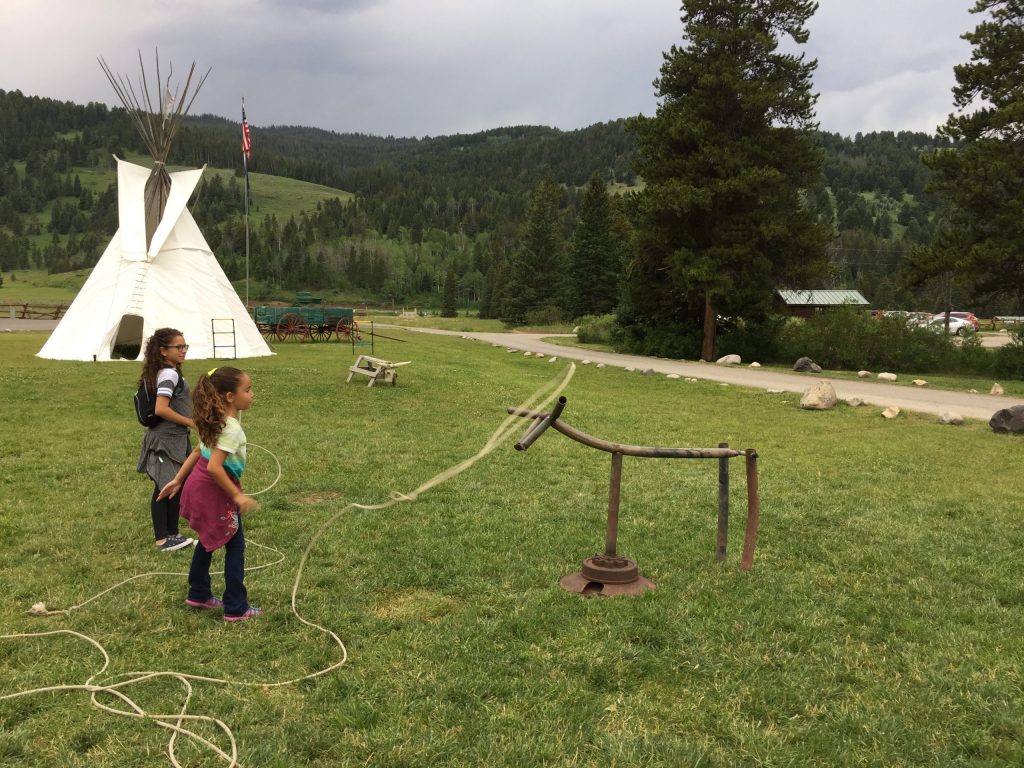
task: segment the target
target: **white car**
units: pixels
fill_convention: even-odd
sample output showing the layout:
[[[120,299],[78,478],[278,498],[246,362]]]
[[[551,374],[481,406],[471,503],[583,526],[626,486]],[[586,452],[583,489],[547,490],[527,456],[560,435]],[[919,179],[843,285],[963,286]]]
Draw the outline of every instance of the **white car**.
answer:
[[[968,320],[958,317],[950,316],[948,329],[950,333],[960,336],[973,332],[975,329],[973,324]],[[941,331],[945,328],[946,319],[944,315],[934,318],[929,322],[928,327],[937,331]]]

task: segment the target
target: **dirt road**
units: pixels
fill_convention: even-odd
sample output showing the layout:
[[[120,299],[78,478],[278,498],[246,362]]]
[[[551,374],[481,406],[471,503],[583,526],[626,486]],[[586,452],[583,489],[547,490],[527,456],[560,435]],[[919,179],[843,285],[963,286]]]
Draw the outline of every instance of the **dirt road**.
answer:
[[[732,385],[803,393],[815,380],[825,378],[832,383],[839,398],[844,400],[855,397],[877,406],[886,407],[894,405],[902,409],[937,414],[950,410],[964,417],[988,421],[997,410],[1015,405],[1024,405],[1024,399],[984,394],[975,394],[889,384],[875,380],[846,380],[829,378],[827,371],[822,374],[783,373],[740,366],[729,366],[593,351],[553,344],[542,340],[555,334],[497,333],[477,333],[442,331],[434,329],[404,328],[409,331],[461,336],[520,350],[566,359],[591,361],[621,368],[632,367],[640,370],[651,369],[662,374],[676,373],[681,376],[728,383]]]

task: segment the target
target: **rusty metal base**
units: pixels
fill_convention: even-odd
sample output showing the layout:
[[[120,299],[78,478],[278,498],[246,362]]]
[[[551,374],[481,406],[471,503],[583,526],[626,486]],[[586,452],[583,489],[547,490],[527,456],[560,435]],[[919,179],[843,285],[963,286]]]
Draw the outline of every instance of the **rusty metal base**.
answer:
[[[596,555],[583,561],[581,571],[567,575],[560,580],[560,586],[564,589],[587,596],[597,595],[604,596],[635,596],[656,588],[656,584],[639,575],[635,561],[616,556]]]

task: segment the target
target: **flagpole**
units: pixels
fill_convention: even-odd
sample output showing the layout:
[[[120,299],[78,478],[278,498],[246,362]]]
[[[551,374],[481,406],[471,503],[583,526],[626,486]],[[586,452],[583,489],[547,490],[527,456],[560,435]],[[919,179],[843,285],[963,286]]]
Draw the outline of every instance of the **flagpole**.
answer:
[[[250,148],[248,137],[248,128],[245,115],[244,100],[243,96],[242,101],[243,125],[243,165],[245,173],[244,208],[245,249],[246,261],[245,290],[245,304],[247,312],[250,310],[249,295],[250,260],[249,214],[249,183],[247,161]]]

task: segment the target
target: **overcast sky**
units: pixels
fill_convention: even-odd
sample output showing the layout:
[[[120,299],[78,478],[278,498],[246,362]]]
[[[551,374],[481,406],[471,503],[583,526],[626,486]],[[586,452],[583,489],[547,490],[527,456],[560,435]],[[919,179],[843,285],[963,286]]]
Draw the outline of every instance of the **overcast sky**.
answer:
[[[162,65],[173,61],[176,82],[183,81],[189,63],[213,69],[192,111],[238,119],[244,95],[250,125],[305,125],[338,131],[400,136],[446,135],[520,124],[548,125],[567,130],[641,113],[653,116],[657,104],[652,82],[658,76],[663,51],[683,41],[678,0],[130,0],[0,0],[0,89],[73,101],[117,102],[95,59],[102,55],[115,72],[137,77],[139,49],[149,72],[158,46]],[[968,13],[975,0],[819,0],[820,8],[809,24],[811,35],[806,51],[820,63],[815,77],[820,128],[845,135],[878,130],[934,130],[952,110],[953,66],[970,60],[971,47],[959,37],[976,26],[980,17]]]

